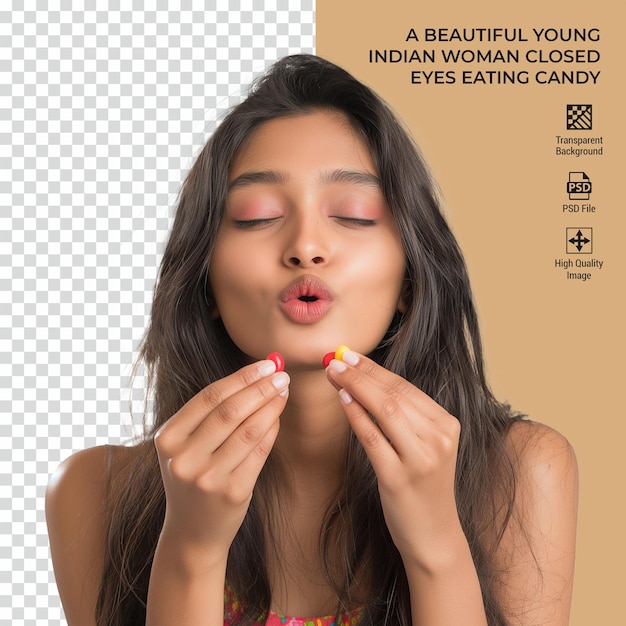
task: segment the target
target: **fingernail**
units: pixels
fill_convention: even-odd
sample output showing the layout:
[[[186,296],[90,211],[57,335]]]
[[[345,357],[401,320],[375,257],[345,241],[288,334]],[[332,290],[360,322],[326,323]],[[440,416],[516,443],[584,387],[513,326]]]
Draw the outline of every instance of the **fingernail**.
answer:
[[[347,368],[347,366],[341,361],[335,359],[330,362],[329,368],[335,372],[338,373],[344,372]]]
[[[281,353],[277,352],[272,352],[267,355],[266,359],[273,361],[275,363],[277,371],[283,371],[285,368],[285,363],[284,358]]]
[[[345,389],[341,389],[339,392],[339,396],[341,400],[344,404],[348,404],[352,402],[353,398],[352,397]]]
[[[356,366],[358,363],[360,359],[358,354],[352,351],[347,351],[343,353],[342,361],[352,366]]]
[[[272,383],[276,389],[281,390],[288,386],[290,378],[286,372],[278,372],[272,379]]]
[[[264,377],[270,375],[276,371],[276,365],[274,361],[268,360],[263,360],[259,365],[257,369],[260,375]]]

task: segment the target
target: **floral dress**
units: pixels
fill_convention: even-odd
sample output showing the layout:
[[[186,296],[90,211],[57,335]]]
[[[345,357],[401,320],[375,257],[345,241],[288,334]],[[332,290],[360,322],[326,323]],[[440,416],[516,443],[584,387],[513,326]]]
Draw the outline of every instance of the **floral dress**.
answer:
[[[358,609],[347,615],[338,618],[334,616],[330,616],[311,618],[304,618],[280,615],[271,611],[266,621],[261,616],[255,624],[259,626],[356,626],[362,614],[362,610]],[[224,598],[224,626],[237,626],[240,618],[243,612],[243,608],[237,599],[230,587],[226,583]]]

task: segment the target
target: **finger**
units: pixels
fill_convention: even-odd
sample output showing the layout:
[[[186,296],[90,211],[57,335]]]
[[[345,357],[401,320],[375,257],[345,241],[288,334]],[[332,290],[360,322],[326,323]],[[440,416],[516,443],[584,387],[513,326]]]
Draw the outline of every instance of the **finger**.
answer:
[[[428,441],[415,434],[396,441],[388,440],[385,434],[371,418],[370,414],[362,405],[352,398],[346,390],[342,389],[339,397],[352,428],[368,456],[381,485],[397,483],[398,477],[405,473],[405,463],[409,463],[418,471],[429,473],[440,465],[442,459],[456,457],[458,437],[454,437],[455,429],[451,429],[450,433],[440,432]],[[458,422],[453,416],[448,416],[451,423],[458,426]]]
[[[167,453],[177,449],[198,427],[214,408],[237,392],[252,385],[258,381],[273,375],[276,371],[276,364],[268,359],[244,367],[236,372],[205,387],[192,398],[160,428],[155,437],[157,447]]]
[[[400,376],[381,366],[374,361],[363,355],[352,351],[346,351],[339,362],[345,365],[347,369],[353,368],[364,375],[368,380],[367,384],[373,384],[382,389],[386,389],[394,395],[398,395],[413,403],[426,414],[433,415],[444,409],[429,396],[417,387]],[[341,366],[337,367],[337,362],[331,361],[329,367],[331,374],[330,381],[337,387],[343,387],[343,379],[337,378],[334,374],[344,370]]]
[[[376,418],[379,428],[387,438],[391,440],[393,447],[404,458],[414,452],[414,439],[418,437],[428,441],[439,430],[438,419],[447,414],[442,407],[405,380],[368,360],[363,363],[360,359],[352,366],[344,354],[344,361],[331,361],[328,370],[329,378],[343,389],[362,406],[365,410]]]
[[[368,456],[377,476],[382,477],[385,472],[394,472],[398,462],[398,455],[385,435],[372,419],[368,411],[345,390],[341,388],[339,395],[343,409],[354,432]]]
[[[202,441],[202,445],[207,446],[212,450],[216,449],[246,420],[257,411],[281,394],[287,398],[290,378],[286,372],[278,372],[238,391],[224,400],[214,408],[189,436],[189,440],[197,439]]]
[[[218,446],[210,443],[211,436],[215,434],[208,431],[202,436],[196,436],[190,437],[178,456],[181,463],[186,463],[187,471],[193,475],[202,473],[204,469],[210,466],[221,476],[228,475],[251,455],[264,439],[268,431],[275,427],[284,408],[286,401],[286,396],[276,395],[268,402],[247,416],[236,429],[222,440]],[[211,415],[206,421],[212,420]]]
[[[262,469],[272,449],[278,435],[280,427],[280,420],[275,420],[258,444],[252,448],[247,456],[233,470],[230,477],[231,485],[241,485],[243,489],[247,489],[251,493]]]

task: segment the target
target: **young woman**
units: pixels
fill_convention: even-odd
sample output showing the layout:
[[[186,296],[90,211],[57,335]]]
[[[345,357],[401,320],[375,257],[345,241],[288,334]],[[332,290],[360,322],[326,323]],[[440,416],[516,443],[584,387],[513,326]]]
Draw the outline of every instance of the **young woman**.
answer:
[[[563,625],[568,622],[574,564],[577,476],[575,457],[568,443],[552,429],[523,419],[493,398],[485,380],[477,322],[463,259],[439,208],[436,190],[421,156],[389,109],[372,91],[337,66],[312,56],[291,56],[277,63],[253,88],[248,98],[228,114],[202,151],[182,188],[176,218],[163,259],[142,354],[154,389],[154,424],[135,447],[102,446],[72,455],[50,481],[47,508],[52,557],[69,626],[150,624],[162,626],[284,624],[396,626]],[[322,358],[342,343],[352,348],[325,366]],[[274,350],[284,355],[286,372],[265,356]]]

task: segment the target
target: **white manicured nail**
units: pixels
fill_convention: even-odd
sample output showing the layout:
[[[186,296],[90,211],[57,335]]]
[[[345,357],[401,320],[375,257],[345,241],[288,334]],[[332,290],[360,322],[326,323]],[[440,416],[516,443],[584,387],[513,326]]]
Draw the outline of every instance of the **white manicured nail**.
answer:
[[[330,363],[329,367],[333,372],[339,373],[344,372],[347,368],[347,366],[341,361],[334,359]]]
[[[290,382],[289,375],[285,372],[278,372],[272,379],[272,383],[277,389],[281,390],[285,388],[289,385],[289,380]]]
[[[345,389],[340,389],[339,394],[341,400],[344,404],[348,404],[352,402],[353,398],[352,397]]]
[[[358,354],[352,351],[343,352],[342,361],[352,366],[356,366],[360,360]]]
[[[273,361],[269,360],[265,360],[260,363],[257,369],[259,373],[262,377],[268,376],[276,371],[276,365]]]

